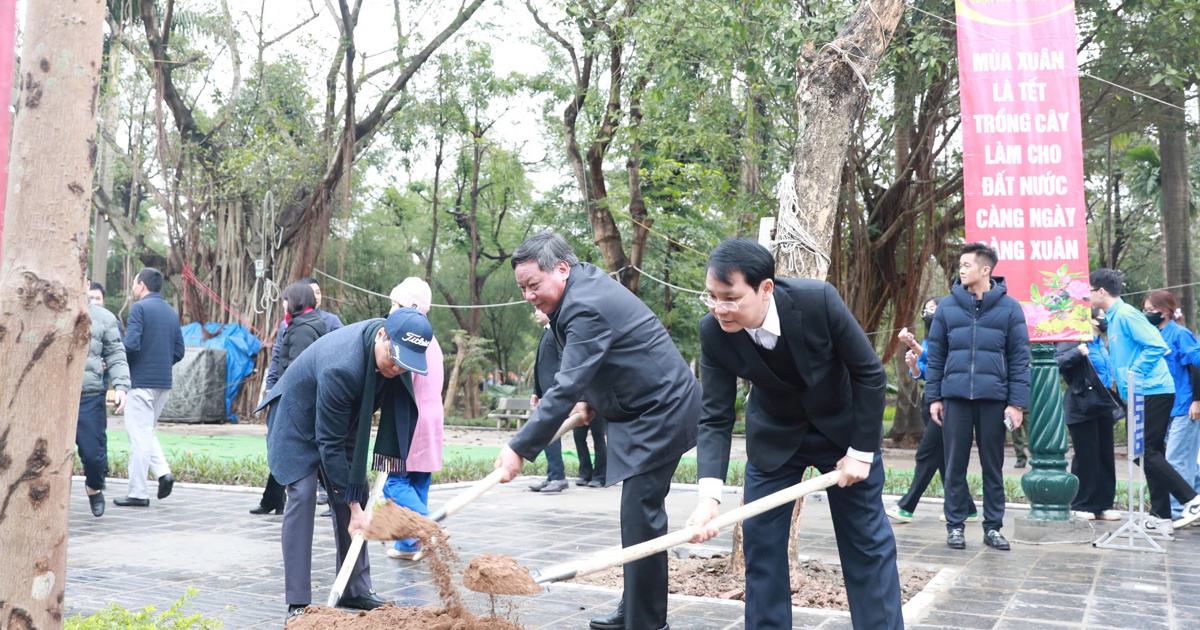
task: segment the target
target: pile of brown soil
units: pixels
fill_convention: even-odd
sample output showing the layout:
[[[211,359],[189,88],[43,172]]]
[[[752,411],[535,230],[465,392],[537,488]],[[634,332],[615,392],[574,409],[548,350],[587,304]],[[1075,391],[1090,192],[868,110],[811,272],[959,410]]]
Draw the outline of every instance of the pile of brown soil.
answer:
[[[444,608],[424,607],[398,607],[390,603],[372,611],[353,614],[323,606],[310,606],[303,615],[293,619],[286,625],[287,630],[522,630],[520,626],[510,620],[494,616],[477,617],[463,608],[461,597],[453,581],[454,567],[460,563],[449,543],[445,530],[435,522],[389,501],[374,511],[364,537],[371,540],[390,540],[418,538],[429,559],[430,568]]]
[[[684,559],[670,558],[669,592],[675,594],[744,600],[745,578],[729,571],[728,557],[715,556],[711,558],[692,557]],[[840,565],[826,563],[819,560],[808,560],[801,563],[800,571],[794,571],[791,577],[792,605],[802,607],[847,611],[848,607]],[[915,567],[905,567],[899,569],[903,603],[907,602],[931,580],[936,573]],[[623,588],[623,573],[620,567],[580,578],[573,581],[617,588]]]
[[[521,630],[519,626],[506,619],[495,617],[475,617],[469,613],[451,614],[445,609],[429,607],[422,608],[410,607],[398,607],[390,603],[373,611],[351,614],[338,609],[321,606],[310,607],[303,615],[294,619],[287,624],[287,630]]]
[[[542,589],[531,576],[528,569],[520,566],[511,556],[486,553],[471,560],[463,578],[463,585],[470,590],[486,594],[519,595],[528,595],[540,593]]]

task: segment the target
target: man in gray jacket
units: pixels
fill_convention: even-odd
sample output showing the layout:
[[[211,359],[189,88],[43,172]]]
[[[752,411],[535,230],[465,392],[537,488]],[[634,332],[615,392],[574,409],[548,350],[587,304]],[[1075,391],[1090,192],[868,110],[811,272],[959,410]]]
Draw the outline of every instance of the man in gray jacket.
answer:
[[[108,469],[106,431],[107,423],[106,396],[108,388],[105,377],[106,369],[115,390],[116,413],[122,413],[130,383],[129,372],[117,318],[103,307],[89,302],[89,313],[91,320],[91,339],[81,392],[76,439],[86,478],[86,488],[92,512],[97,517],[103,515],[105,506],[103,492]],[[92,282],[88,292],[99,291],[103,296],[103,286]]]
[[[627,547],[668,533],[665,499],[681,456],[696,444],[701,399],[699,385],[660,321],[641,300],[594,265],[579,262],[566,240],[550,230],[528,238],[512,256],[516,279],[525,299],[549,316],[551,330],[562,347],[561,366],[529,421],[502,451],[494,467],[505,470],[504,483],[518,475],[523,460],[531,460],[544,449],[573,410],[581,411],[586,419],[597,412],[607,420],[609,435],[607,485],[623,482],[620,519],[622,544]],[[625,565],[623,602],[613,614],[591,620],[590,627],[597,630],[659,630],[667,627],[668,561],[664,552]]]

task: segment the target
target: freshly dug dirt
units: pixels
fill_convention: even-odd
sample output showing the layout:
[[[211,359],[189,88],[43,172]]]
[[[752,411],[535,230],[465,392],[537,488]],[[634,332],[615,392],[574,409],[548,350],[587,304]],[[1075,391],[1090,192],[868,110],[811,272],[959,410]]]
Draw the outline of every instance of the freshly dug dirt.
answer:
[[[691,557],[684,559],[670,558],[669,593],[678,594],[744,600],[745,579],[728,571],[728,557],[716,556],[712,558]],[[801,570],[793,573],[791,577],[792,602],[794,606],[848,611],[848,607],[840,565],[828,564],[818,560],[808,560],[801,563]],[[914,567],[905,567],[899,569],[902,594],[902,602],[906,602],[923,588],[934,577],[934,572]],[[579,578],[573,581],[617,588],[623,588],[623,575],[621,567]]]
[[[424,607],[398,607],[390,603],[376,610],[354,614],[323,606],[310,606],[303,615],[293,619],[286,625],[286,630],[522,630],[521,626],[507,619],[494,616],[477,617],[463,608],[461,597],[454,583],[454,570],[460,563],[449,542],[445,530],[435,522],[389,501],[374,511],[364,537],[371,540],[390,540],[418,538],[428,555],[430,568],[444,608]],[[525,578],[532,582],[526,570]]]
[[[423,540],[434,537],[446,538],[444,530],[438,523],[407,508],[398,505],[389,500],[373,511],[364,536],[367,540],[402,540],[412,538],[417,538]]]
[[[454,616],[444,609],[436,608],[397,607],[390,603],[376,610],[354,614],[323,606],[312,606],[301,616],[294,619],[286,625],[287,630],[521,630],[521,627],[506,619],[495,617],[476,617],[467,612]]]
[[[477,592],[496,595],[528,595],[540,593],[543,589],[532,578],[527,568],[521,566],[510,556],[487,553],[472,559],[464,575],[463,584],[466,588]]]

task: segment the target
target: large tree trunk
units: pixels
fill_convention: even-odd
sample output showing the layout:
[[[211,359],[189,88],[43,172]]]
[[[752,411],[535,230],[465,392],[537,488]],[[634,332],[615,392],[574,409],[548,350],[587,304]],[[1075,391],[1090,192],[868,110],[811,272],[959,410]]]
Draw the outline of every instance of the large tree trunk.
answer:
[[[796,96],[800,134],[797,143],[793,173],[797,204],[788,212],[781,212],[776,221],[777,274],[784,277],[825,278],[829,267],[829,257],[843,165],[855,121],[865,106],[869,93],[864,82],[870,80],[891,38],[904,11],[905,0],[879,0],[862,5],[841,29],[837,38],[817,51],[807,45],[803,59],[797,60],[798,84]]]
[[[776,219],[775,252],[778,277],[806,277],[824,280],[828,274],[843,168],[854,125],[869,96],[865,82],[871,79],[881,57],[890,41],[904,12],[905,0],[879,0],[862,5],[841,29],[837,38],[818,51],[806,45],[803,59],[797,60],[798,84],[796,96],[800,132],[793,171],[796,202],[788,211],[782,209]],[[794,507],[790,540],[798,541],[803,501]],[[798,558],[790,554],[789,565],[795,570]]]
[[[1161,193],[1163,218],[1164,264],[1164,283],[1177,295],[1188,329],[1195,328],[1195,302],[1194,289],[1191,285],[1190,250],[1190,226],[1186,113],[1182,110],[1173,107],[1164,109],[1163,119],[1158,123],[1159,148],[1161,164]],[[1183,102],[1178,92],[1174,92],[1167,100],[1179,105]]]
[[[80,387],[90,342],[90,320],[86,307],[84,277],[89,219],[105,4],[44,0],[27,4],[22,48],[18,110],[14,123],[0,273],[0,372],[6,380],[0,401],[0,486],[5,496],[0,513],[0,628],[62,628],[71,478]]]

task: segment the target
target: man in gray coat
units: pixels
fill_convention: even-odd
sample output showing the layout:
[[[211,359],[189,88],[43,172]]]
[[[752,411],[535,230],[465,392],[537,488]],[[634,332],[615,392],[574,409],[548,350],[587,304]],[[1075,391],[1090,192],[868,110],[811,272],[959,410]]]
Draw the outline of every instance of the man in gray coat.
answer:
[[[355,532],[366,528],[365,506],[368,492],[366,473],[369,459],[377,472],[402,472],[418,417],[410,373],[426,374],[425,352],[433,336],[430,322],[414,308],[402,308],[390,314],[387,319],[371,319],[330,332],[317,340],[295,359],[258,409],[268,406],[268,461],[272,474],[288,493],[282,529],[285,586],[289,617],[302,613],[312,598],[311,567],[317,478],[320,473],[328,493],[337,548],[337,569],[341,566]],[[372,591],[368,556],[363,552],[358,559],[338,606],[368,611],[387,603]],[[381,416],[374,451],[370,449],[372,414],[379,409]]]
[[[583,412],[585,420],[597,412],[607,419],[609,435],[607,485],[622,482],[621,515],[622,544],[627,547],[668,533],[664,501],[682,454],[695,446],[701,401],[698,383],[659,320],[641,300],[594,265],[579,262],[566,240],[550,230],[529,238],[512,256],[516,278],[526,300],[549,316],[551,329],[563,349],[560,368],[529,421],[502,451],[494,467],[505,470],[505,483],[518,474],[523,460],[533,460],[573,411]],[[614,614],[591,620],[591,628],[599,630],[657,630],[666,628],[668,563],[666,552],[624,565],[624,599]]]
[[[129,369],[117,319],[111,312],[89,300],[89,313],[92,325],[89,350],[81,392],[76,438],[80,459],[83,465],[86,479],[86,488],[92,512],[96,518],[103,515],[105,506],[103,492],[108,469],[106,432],[107,424],[106,397],[107,393],[106,370],[115,391],[116,413],[122,413],[130,385]],[[89,294],[98,290],[103,297],[103,286],[93,282],[89,288]]]

